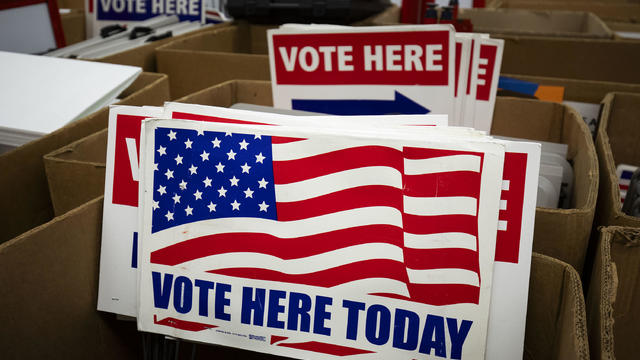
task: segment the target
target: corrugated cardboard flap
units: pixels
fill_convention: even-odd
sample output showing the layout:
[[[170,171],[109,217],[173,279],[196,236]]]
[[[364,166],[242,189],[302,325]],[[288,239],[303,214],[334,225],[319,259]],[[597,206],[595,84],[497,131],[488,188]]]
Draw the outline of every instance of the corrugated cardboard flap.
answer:
[[[572,267],[565,263],[547,256],[533,253],[532,261],[525,341],[525,359],[589,359],[589,353],[584,299],[579,275]]]
[[[640,227],[640,218],[627,215],[622,212],[618,179],[616,173],[616,166],[622,163],[640,166],[640,141],[637,140],[640,133],[640,95],[628,93],[612,93],[607,95],[603,101],[603,107],[596,140],[598,156],[601,172],[600,178],[601,182],[597,214],[597,225],[606,226],[616,225],[623,226]]]
[[[597,157],[591,134],[581,117],[573,108],[560,104],[533,100],[502,97],[497,97],[491,134],[563,143],[568,144],[568,160],[573,163],[574,173],[574,185],[570,209],[537,208],[533,247],[534,251],[568,262],[581,274],[589,240],[596,202],[599,177]]]
[[[55,216],[59,216],[72,209],[104,193],[104,182],[106,165],[107,129],[103,130],[81,139],[48,154],[43,158]]]

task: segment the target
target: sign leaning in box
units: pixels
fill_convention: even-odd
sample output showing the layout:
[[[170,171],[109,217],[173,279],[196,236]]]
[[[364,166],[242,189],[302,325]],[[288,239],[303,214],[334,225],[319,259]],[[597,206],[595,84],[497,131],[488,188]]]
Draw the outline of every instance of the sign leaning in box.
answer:
[[[145,330],[295,357],[322,358],[347,351],[368,357],[391,356],[395,354],[434,354],[438,356],[483,358],[488,310],[483,300],[491,280],[485,265],[496,249],[484,246],[483,237],[496,230],[498,202],[501,179],[503,149],[490,141],[460,142],[419,141],[407,132],[383,135],[377,132],[328,131],[279,126],[239,126],[202,122],[190,123],[168,120],[144,123],[143,154],[142,248],[139,326]],[[381,170],[405,158],[404,172],[391,171],[379,191],[385,193],[422,174],[451,170],[429,168],[442,163],[438,157],[447,156],[447,169],[483,159],[478,178],[468,186],[483,195],[464,206],[470,198],[429,197],[432,188],[410,187],[404,189],[404,204],[398,213],[391,193],[374,206],[366,198],[349,200],[352,192],[366,189],[357,186],[360,175],[346,171],[350,162],[378,164]],[[458,265],[438,265],[425,259],[442,251],[402,242],[403,233],[424,233],[418,221],[445,220],[449,215],[458,218],[456,224],[428,227],[431,233],[477,226],[478,248],[467,254],[476,260],[463,261],[462,248],[451,249],[446,259]],[[347,161],[333,162],[338,168],[311,168],[303,174],[286,170],[303,161],[314,161],[314,156],[338,156]],[[182,289],[200,287],[218,299],[218,309],[204,309],[190,298],[181,297]],[[174,154],[204,173],[204,180],[190,188],[180,168],[174,167]],[[375,240],[372,236],[349,236],[343,239],[339,234],[372,230],[380,226],[400,233]],[[343,201],[312,207],[307,203],[324,199],[317,192],[343,197]],[[186,250],[206,238],[214,252]],[[236,155],[260,160],[237,167],[230,160]],[[382,152],[379,156],[361,158],[357,153],[365,149]],[[329,177],[312,189],[302,185],[324,175]],[[257,219],[235,218],[242,206]],[[212,142],[230,152],[208,151]],[[440,205],[437,211],[428,204],[446,200],[451,206]],[[207,180],[223,184],[218,189],[207,189]],[[238,242],[231,239],[240,232],[252,233]],[[172,171],[183,181],[170,181],[165,174]],[[176,206],[178,192],[185,196],[184,205]],[[333,176],[352,178],[347,182],[328,180]],[[339,192],[335,186],[352,184]],[[181,149],[192,142],[193,151]],[[259,245],[272,238],[266,249]],[[487,217],[487,227],[478,219]],[[309,242],[318,236],[327,240]],[[390,151],[400,145],[403,152]],[[229,240],[230,248],[219,247]],[[336,215],[341,221],[330,221]]]

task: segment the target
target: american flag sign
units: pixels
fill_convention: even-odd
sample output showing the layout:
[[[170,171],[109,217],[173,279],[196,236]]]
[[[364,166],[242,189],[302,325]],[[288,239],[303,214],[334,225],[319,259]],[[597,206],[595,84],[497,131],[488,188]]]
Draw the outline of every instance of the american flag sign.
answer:
[[[214,342],[256,349],[255,340],[238,341],[243,335],[266,338],[263,351],[297,357],[368,354],[376,357],[390,350],[403,350],[409,358],[419,353],[458,359],[465,354],[482,354],[486,333],[487,307],[486,290],[490,294],[491,266],[481,265],[494,248],[480,243],[482,184],[485,180],[487,149],[468,147],[462,149],[344,136],[292,136],[284,129],[213,124],[170,126],[179,123],[167,120],[154,123],[146,153],[144,186],[147,193],[143,209],[149,221],[143,221],[143,259],[140,322],[153,318],[153,326],[170,335],[185,333],[197,340],[213,331]],[[315,326],[320,297],[348,312],[346,325],[331,310],[324,325]],[[398,321],[408,311],[406,336],[388,333],[399,326],[384,328],[386,314]],[[502,164],[495,160],[497,144],[490,155],[495,181],[495,203],[498,203]],[[423,311],[428,309],[442,319],[442,334],[439,327],[412,310],[416,306]],[[353,315],[371,304],[362,325],[365,335],[358,337]],[[215,316],[207,317],[205,294],[211,281],[210,288],[215,295]],[[314,308],[314,328],[305,328],[305,316],[295,317]],[[252,301],[268,303],[265,323],[259,309],[251,307]],[[290,289],[287,311],[272,297],[287,299],[282,285]],[[236,318],[240,320],[230,335],[221,330]],[[481,348],[470,351],[475,345],[462,346],[468,337]],[[152,312],[141,310],[151,296]],[[315,340],[300,342],[300,331]],[[272,295],[272,283],[283,293]],[[366,299],[361,308],[353,302]],[[312,294],[320,294],[312,306]],[[378,326],[368,316],[380,319]],[[497,225],[497,204],[493,232]],[[145,293],[145,283],[153,289]],[[413,339],[411,325],[417,329]],[[461,313],[450,312],[458,306]]]

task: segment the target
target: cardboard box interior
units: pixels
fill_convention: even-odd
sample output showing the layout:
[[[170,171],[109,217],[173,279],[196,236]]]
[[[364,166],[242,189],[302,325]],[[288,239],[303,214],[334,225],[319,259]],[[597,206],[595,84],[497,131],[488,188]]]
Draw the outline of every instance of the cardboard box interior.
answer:
[[[533,251],[554,257],[570,264],[580,273],[582,273],[594,215],[598,185],[598,165],[591,133],[579,114],[572,108],[560,104],[533,100],[503,97],[497,97],[491,134],[568,144],[568,152],[567,159],[572,163],[574,172],[574,186],[571,201],[571,208],[565,209],[537,208],[534,234]]]
[[[564,87],[564,99],[566,100],[596,104],[600,104],[608,92],[627,92],[640,93],[640,84],[622,83],[602,81],[585,80],[524,75],[504,73],[500,75],[537,83],[541,85],[556,86],[560,86]]]
[[[596,139],[596,145],[600,168],[600,187],[596,223],[600,226],[608,226],[612,225],[640,227],[640,218],[627,215],[622,212],[618,180],[616,173],[616,167],[620,164],[626,164],[640,166],[640,143],[637,138],[640,130],[640,94],[612,93],[605,97],[600,122]]]
[[[102,130],[45,155],[43,159],[53,208],[55,217],[61,215],[99,196],[104,193],[104,187],[107,140],[107,128]]]
[[[271,26],[261,25],[251,25],[241,22],[236,25],[215,29],[207,32],[174,41],[157,49],[158,71],[169,75],[171,96],[175,99],[225,81],[236,79],[270,80],[266,31]]]
[[[630,83],[640,84],[640,72],[637,65],[640,61],[640,41],[626,40],[580,39],[508,36],[498,35],[505,40],[505,44],[501,72],[505,73],[538,76]]]
[[[580,278],[577,272],[569,265],[556,259],[533,252],[527,314],[527,323],[525,332],[524,359],[589,359],[585,305]]]
[[[189,33],[155,41],[138,47],[98,59],[96,61],[115,64],[128,65],[141,67],[143,71],[152,72],[162,72],[158,70],[156,56],[156,49],[173,41],[181,39],[211,30],[214,28],[226,26],[228,24],[217,24],[212,27],[202,28]]]
[[[85,22],[85,16],[83,10],[76,9],[72,9],[71,12],[60,15],[66,46],[85,40],[86,39]]]
[[[640,343],[637,339],[640,328],[640,314],[637,310],[640,305],[640,279],[637,274],[640,263],[640,230],[636,228],[614,227],[602,228],[587,298],[587,310],[590,348],[593,359],[634,359],[640,351]]]
[[[474,32],[497,34],[526,35],[560,37],[607,38],[613,38],[613,33],[601,19],[590,12],[529,10],[523,9],[460,9],[459,18],[471,20]]]
[[[105,128],[108,120],[108,108],[103,108],[97,112],[75,122],[71,123],[60,129],[39,139],[8,152],[0,155],[0,167],[3,171],[0,181],[0,196],[3,200],[0,209],[0,216],[3,220],[3,226],[0,230],[0,243],[10,239],[34,227],[51,220],[54,215],[42,157],[46,154],[76,140]],[[162,105],[169,97],[168,80],[166,75],[160,74],[142,73],[131,86],[121,93],[120,105]]]
[[[544,1],[526,0],[498,0],[492,5],[496,7],[509,8],[547,10],[590,11],[603,20],[612,20],[624,22],[640,22],[640,5],[637,1],[611,0],[588,1],[582,0],[572,1],[574,0],[552,1],[548,0]]]

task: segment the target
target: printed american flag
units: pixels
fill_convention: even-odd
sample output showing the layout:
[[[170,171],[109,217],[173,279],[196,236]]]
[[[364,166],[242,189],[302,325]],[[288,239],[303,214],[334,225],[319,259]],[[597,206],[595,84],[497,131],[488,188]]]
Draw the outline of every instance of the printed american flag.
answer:
[[[336,137],[333,142],[323,139],[300,139],[183,129],[157,128],[155,134],[152,232],[179,231],[191,237],[179,243],[156,243],[152,245],[151,263],[183,267],[196,272],[200,271],[246,278],[286,282],[340,289],[350,295],[374,294],[436,305],[463,303],[478,303],[480,282],[478,248],[478,211],[483,153],[408,147],[389,147]]]

